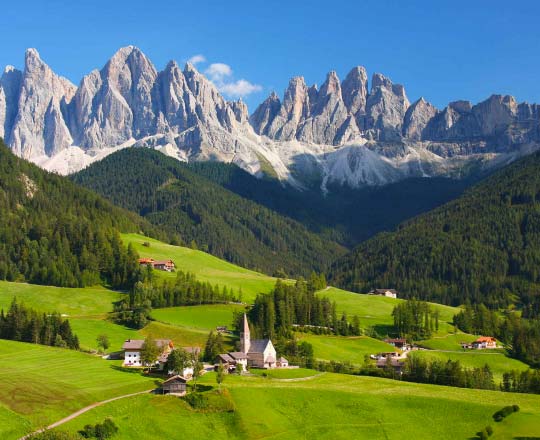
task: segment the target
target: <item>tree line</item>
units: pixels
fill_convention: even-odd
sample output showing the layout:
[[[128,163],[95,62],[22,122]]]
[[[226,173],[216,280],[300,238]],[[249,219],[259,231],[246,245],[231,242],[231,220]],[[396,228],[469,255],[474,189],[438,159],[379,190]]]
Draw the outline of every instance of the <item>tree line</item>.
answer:
[[[242,295],[241,291],[236,293],[231,289],[206,282],[199,281],[193,273],[177,270],[175,280],[153,280],[153,270],[149,266],[143,273],[143,280],[136,282],[128,297],[114,304],[114,309],[116,321],[135,328],[143,328],[151,317],[152,308],[160,308],[178,306],[240,302]]]
[[[78,338],[72,331],[69,321],[57,313],[47,314],[41,314],[18,303],[15,297],[6,314],[3,309],[0,312],[0,338],[9,340],[74,349],[79,349],[79,342]]]
[[[0,280],[16,281],[67,287],[82,287],[101,283],[108,284],[115,288],[129,289],[136,278],[138,269],[136,253],[122,244],[119,232],[143,232],[158,237],[162,235],[151,225],[140,217],[116,207],[91,191],[73,184],[69,179],[43,171],[36,166],[15,156],[0,140],[0,226]]]
[[[443,206],[400,225],[395,232],[381,234],[361,244],[354,252],[337,262],[329,273],[334,284],[353,291],[366,292],[375,287],[394,286],[407,298],[417,298],[457,306],[466,302],[483,303],[490,308],[505,308],[512,304],[531,304],[540,291],[540,189],[540,154],[536,153],[503,169],[470,189],[461,197]],[[538,299],[533,309],[538,311]]]
[[[434,309],[425,301],[419,301],[414,298],[401,303],[394,307],[392,314],[394,322],[395,329],[400,336],[408,339],[417,340],[430,338],[433,332],[439,330],[439,314],[438,310]]]
[[[508,348],[509,355],[526,363],[533,367],[540,367],[540,319],[526,319],[519,316],[516,312],[510,311],[500,318],[496,311],[490,310],[483,304],[473,305],[467,304],[463,310],[454,316],[454,324],[461,330],[468,333],[480,334],[493,336],[502,341]]]
[[[173,237],[176,244],[194,244],[200,249],[233,263],[270,274],[280,268],[287,268],[288,275],[308,275],[312,267],[319,271],[325,270],[337,255],[343,255],[347,250],[335,242],[311,231],[303,224],[251,200],[242,197],[195,173],[186,165],[151,149],[129,148],[111,155],[74,175],[73,180],[107,198],[117,205],[137,213]]]
[[[359,335],[361,330],[358,317],[353,317],[350,322],[345,312],[339,319],[337,314],[335,302],[331,302],[328,298],[314,293],[321,287],[315,275],[307,281],[300,277],[293,286],[279,280],[277,281],[273,290],[268,294],[260,294],[256,297],[253,307],[249,310],[248,315],[251,325],[251,330],[255,337],[261,337],[273,339],[279,336],[290,336],[293,325],[308,330],[312,327],[334,334],[346,335]],[[239,313],[235,319],[236,329],[241,329],[241,316]]]

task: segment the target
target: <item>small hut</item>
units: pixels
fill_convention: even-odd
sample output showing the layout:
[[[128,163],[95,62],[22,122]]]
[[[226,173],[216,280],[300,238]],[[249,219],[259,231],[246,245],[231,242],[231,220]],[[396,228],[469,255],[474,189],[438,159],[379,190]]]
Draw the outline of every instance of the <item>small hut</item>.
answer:
[[[186,394],[187,384],[187,379],[179,375],[175,375],[164,382],[162,386],[163,392],[164,394],[168,394],[179,395],[181,396]]]

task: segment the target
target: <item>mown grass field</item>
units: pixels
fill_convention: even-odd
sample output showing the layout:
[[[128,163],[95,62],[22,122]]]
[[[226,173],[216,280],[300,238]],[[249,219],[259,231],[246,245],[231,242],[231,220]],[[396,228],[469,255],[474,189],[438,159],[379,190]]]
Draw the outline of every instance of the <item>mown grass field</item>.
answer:
[[[503,373],[512,370],[527,370],[529,367],[521,361],[511,358],[499,351],[483,350],[470,350],[462,352],[452,352],[428,350],[430,351],[419,351],[410,353],[409,356],[417,356],[425,359],[446,361],[449,360],[459,360],[464,367],[471,368],[480,368],[488,364],[492,371],[497,385],[502,378]]]
[[[187,306],[156,309],[151,312],[153,318],[164,323],[192,329],[208,331],[215,330],[217,326],[226,326],[230,329],[232,325],[233,311],[245,311],[245,306],[233,304],[217,304],[215,305]]]
[[[170,245],[138,234],[122,234],[122,239],[125,244],[132,244],[141,257],[160,259],[172,259],[179,270],[194,273],[199,281],[206,281],[233,289],[236,293],[242,290],[242,301],[247,302],[252,302],[258,293],[268,293],[274,286],[277,279],[234,265],[204,252],[183,247]],[[175,278],[176,274],[166,272],[156,271],[160,277]],[[150,247],[143,246],[144,241],[150,243]]]
[[[336,302],[338,313],[346,312],[348,316],[357,315],[360,319],[360,324],[362,328],[372,327],[383,335],[390,331],[393,324],[392,312],[395,306],[404,300],[371,295],[359,294],[343,290],[334,287],[330,287],[316,293],[321,296],[325,296]],[[440,315],[439,322],[439,331],[436,335],[445,335],[452,332],[454,328],[451,324],[454,315],[459,312],[458,308],[432,303],[431,306],[439,311]]]
[[[107,336],[110,342],[110,346],[107,352],[115,352],[120,351],[125,340],[130,339],[142,339],[143,337],[138,331],[103,319],[71,318],[69,320],[73,331],[78,336],[81,348],[84,350],[96,350],[98,349],[96,340],[97,336],[103,334]]]
[[[276,379],[280,380],[285,379],[291,379],[310,378],[315,376],[321,374],[320,372],[315,370],[304,368],[277,369],[269,370],[251,368],[249,372],[258,376],[265,377],[272,379]]]
[[[22,427],[19,419],[13,416],[13,423],[17,432],[31,424],[35,427],[44,426],[66,416],[79,409],[94,402],[121,395],[153,388],[155,379],[146,377],[135,371],[127,372],[120,367],[122,361],[106,361],[98,357],[76,351],[10,341],[0,340],[0,409],[0,420],[9,416],[8,409],[28,421]],[[0,423],[0,438],[6,439],[13,426],[11,423]]]
[[[478,338],[478,336],[464,333],[458,333],[454,334],[449,334],[442,337],[438,337],[427,340],[421,341],[421,346],[433,350],[465,351],[465,349],[462,349],[460,343],[463,342],[469,343],[472,342]]]
[[[298,340],[304,340],[313,345],[315,359],[328,361],[332,360],[344,362],[350,362],[356,365],[360,365],[364,363],[364,356],[384,352],[393,352],[397,350],[394,347],[379,340],[364,336],[348,337],[321,335],[316,335],[297,333]]]
[[[374,378],[349,376],[326,373],[312,378],[287,381],[264,378],[228,376],[223,385],[229,392],[235,408],[235,412],[201,412],[193,410],[180,399],[168,397],[144,395],[115,402],[99,407],[64,425],[62,429],[75,432],[88,423],[97,423],[111,415],[120,430],[114,439],[125,440],[142,437],[146,439],[181,438],[213,439],[225,436],[234,439],[377,439],[401,440],[405,438],[453,440],[473,438],[476,432],[488,425],[494,426],[496,438],[513,438],[503,436],[514,432],[510,424],[522,422],[518,428],[521,436],[540,436],[540,412],[540,396],[524,395],[417,384]],[[519,404],[521,412],[496,425],[491,417],[494,412],[507,404]],[[214,373],[203,376],[202,385],[216,387]]]
[[[113,306],[113,302],[118,301],[124,294],[101,287],[75,288],[65,288],[0,281],[0,309],[8,310],[14,296],[18,302],[23,302],[26,306],[41,312],[57,312],[71,316],[92,316],[103,315],[112,311]]]

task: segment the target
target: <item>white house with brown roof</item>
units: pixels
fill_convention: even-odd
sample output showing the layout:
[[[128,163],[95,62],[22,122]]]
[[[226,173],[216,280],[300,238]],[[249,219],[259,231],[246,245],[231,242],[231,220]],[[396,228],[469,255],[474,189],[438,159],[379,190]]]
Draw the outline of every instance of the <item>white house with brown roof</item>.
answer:
[[[124,353],[124,360],[123,365],[130,367],[139,367],[144,366],[141,360],[141,351],[146,340],[141,340],[127,339],[122,346]],[[161,364],[166,362],[168,355],[174,346],[171,340],[167,339],[158,339],[154,341],[162,351],[158,358],[158,362]]]
[[[398,291],[394,289],[373,289],[367,294],[371,295],[382,296],[396,299],[398,295]]]

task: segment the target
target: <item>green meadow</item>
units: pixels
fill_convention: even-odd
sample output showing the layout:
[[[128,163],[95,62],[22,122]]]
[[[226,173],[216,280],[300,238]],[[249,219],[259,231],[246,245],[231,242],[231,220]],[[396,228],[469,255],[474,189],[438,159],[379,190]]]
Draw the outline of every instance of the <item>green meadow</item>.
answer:
[[[135,437],[149,439],[180,438],[214,439],[223,436],[234,439],[363,439],[399,440],[406,438],[453,440],[473,438],[476,432],[488,425],[493,425],[495,432],[493,438],[512,438],[503,436],[514,432],[510,425],[521,421],[519,435],[531,437],[540,435],[540,396],[525,395],[415,384],[376,378],[349,376],[325,373],[320,375],[287,380],[278,380],[266,377],[248,377],[228,376],[223,385],[226,390],[223,399],[232,401],[226,412],[217,409],[194,410],[181,399],[165,396],[142,395],[110,403],[92,410],[64,425],[61,430],[75,432],[88,423],[97,423],[110,416],[120,428],[114,439],[129,440]],[[519,404],[521,412],[510,416],[504,421],[495,425],[491,417],[494,412],[507,404]],[[214,373],[208,373],[199,382],[208,389],[216,387]]]
[[[384,352],[392,352],[397,350],[394,347],[379,340],[365,336],[348,337],[321,335],[316,335],[297,333],[298,339],[306,341],[313,345],[315,359],[328,361],[332,360],[344,362],[351,362],[352,364],[359,365],[364,364],[364,356]]]
[[[16,413],[19,417],[13,417],[13,423],[0,423],[0,438],[5,439],[14,426],[17,432],[30,425],[37,427],[44,426],[64,417],[89,404],[117,396],[154,388],[154,379],[145,377],[137,372],[127,372],[121,368],[121,361],[106,361],[99,357],[76,351],[10,341],[0,340],[0,420],[9,416],[11,412]],[[25,418],[21,426],[20,417]]]
[[[203,330],[207,332],[211,330],[215,330],[217,326],[226,326],[230,329],[232,325],[233,311],[244,311],[246,306],[233,304],[217,304],[215,305],[187,306],[156,309],[151,312],[153,318],[164,323],[183,327],[196,330]]]
[[[0,281],[0,307],[7,311],[12,301],[13,297],[27,306],[41,312],[51,312],[55,311],[70,316],[98,316],[103,315],[112,311],[112,303],[121,299],[123,294],[100,286],[84,288],[65,288]]]
[[[458,360],[464,367],[471,368],[479,368],[488,364],[492,371],[497,385],[502,378],[503,373],[512,370],[527,370],[529,367],[521,361],[508,357],[505,353],[499,351],[483,350],[469,350],[460,352],[438,351],[430,350],[428,351],[418,351],[408,354],[411,356],[417,356],[424,359],[445,361],[450,360],[454,361]]]
[[[327,297],[336,302],[338,313],[346,312],[348,316],[357,315],[360,319],[361,328],[373,327],[380,334],[387,334],[393,325],[392,311],[396,305],[403,301],[403,300],[363,294],[359,294],[343,290],[333,287],[328,288],[317,292],[318,295]],[[432,303],[431,306],[439,311],[440,315],[439,328],[437,335],[445,335],[453,331],[453,327],[451,323],[453,320],[453,316],[459,312],[458,308]]]
[[[242,291],[242,301],[247,302],[253,301],[257,294],[270,292],[275,284],[276,279],[232,264],[204,252],[183,247],[170,245],[138,234],[122,234],[122,239],[125,244],[132,244],[142,258],[153,258],[157,260],[168,259],[173,260],[177,268],[182,271],[194,273],[200,281],[205,281],[223,286],[234,289],[235,293]],[[175,273],[156,271],[160,277],[169,278],[175,278]],[[143,246],[145,242],[149,243],[150,247]]]
[[[421,341],[421,346],[433,350],[465,351],[466,350],[461,348],[461,342],[470,343],[477,339],[478,336],[459,332],[461,333],[450,334],[440,337],[435,337],[431,339]]]

